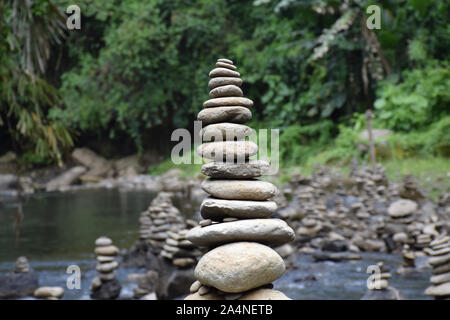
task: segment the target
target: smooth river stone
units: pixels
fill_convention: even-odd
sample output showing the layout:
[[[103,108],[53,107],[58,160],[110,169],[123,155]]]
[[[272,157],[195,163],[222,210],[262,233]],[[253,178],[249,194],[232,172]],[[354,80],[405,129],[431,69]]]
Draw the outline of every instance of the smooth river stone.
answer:
[[[102,237],[98,238],[95,242],[95,245],[98,246],[107,246],[112,245],[112,240],[110,238],[106,237]]]
[[[241,241],[257,242],[266,244],[281,245],[294,240],[295,236],[294,231],[289,227],[285,221],[278,219],[249,219],[245,220],[240,220],[232,222],[219,223],[203,227],[195,227],[188,232],[186,238],[197,246],[202,247],[208,247],[230,242]]]
[[[278,189],[272,183],[256,180],[213,180],[209,179],[202,182],[201,187],[204,191],[216,198],[235,200],[266,200],[276,195]]]
[[[259,289],[251,291],[250,292],[244,295],[240,298],[237,300],[292,300],[283,293],[279,291],[271,289]]]
[[[117,268],[118,268],[119,264],[115,261],[112,262],[110,262],[97,264],[96,269],[99,272],[104,273],[108,273],[112,271]]]
[[[246,179],[251,178],[258,177],[262,175],[268,170],[270,166],[268,162],[264,160],[250,160],[250,161],[243,163],[212,162],[207,163],[203,165],[201,170],[203,174],[209,176],[213,178],[230,179]]]
[[[217,62],[216,65],[216,67],[221,68],[225,68],[235,71],[237,70],[237,67],[232,64],[223,62]]]
[[[435,275],[430,278],[430,282],[435,285],[439,285],[438,284],[450,282],[450,273],[445,273],[443,274]]]
[[[439,265],[450,261],[450,253],[447,253],[449,254],[439,256],[431,257],[430,257],[428,261],[430,265],[434,266],[435,265]]]
[[[221,58],[217,60],[217,62],[221,62],[229,64],[233,64],[233,61],[228,59],[222,58]]]
[[[253,105],[253,101],[247,98],[241,97],[221,97],[223,98],[218,98],[210,99],[204,102],[203,104],[204,108],[218,107],[223,106],[237,106],[252,107]]]
[[[228,85],[234,85],[239,87],[242,85],[243,81],[242,79],[233,77],[218,77],[216,78],[212,78],[208,83],[208,88],[211,90],[217,87]]]
[[[196,277],[202,284],[214,287],[224,292],[231,293],[238,293],[253,289],[270,283],[279,278],[285,270],[285,265],[283,259],[271,248],[261,244],[253,242],[236,242],[217,247],[207,253],[201,258],[196,267],[194,272]]]
[[[207,141],[242,140],[251,135],[253,131],[252,128],[245,125],[232,123],[219,123],[215,124],[211,124],[203,128],[200,132],[203,141]]]
[[[226,107],[220,107],[204,109],[199,112],[197,119],[202,122],[203,125],[208,125],[208,124],[224,122],[241,123],[249,122],[252,118],[252,113],[248,108],[239,106],[228,106]]]
[[[425,292],[426,295],[435,296],[450,296],[450,282],[448,282],[440,285],[428,287]]]
[[[236,159],[239,161],[243,162],[249,157],[257,154],[258,150],[258,146],[254,142],[248,141],[220,141],[216,142],[211,142],[205,143],[201,145],[197,148],[197,153],[201,156],[205,158],[210,159],[217,161],[221,161],[226,159],[230,161]]]
[[[99,247],[95,248],[95,253],[96,255],[113,256],[117,255],[119,253],[119,249],[115,246],[111,245],[109,246]]]
[[[238,86],[234,85],[224,85],[226,86],[221,86],[217,87],[212,90],[211,90],[209,94],[211,98],[226,97],[234,96],[236,97],[240,97],[244,96],[242,91]]]
[[[113,256],[100,256],[100,255],[96,257],[97,261],[102,262],[100,263],[107,262],[111,262],[115,260],[115,257]]]
[[[200,212],[203,218],[208,219],[217,220],[228,217],[234,217],[243,219],[254,218],[265,218],[270,216],[277,210],[277,204],[273,201],[259,201],[237,200],[227,200],[211,198],[205,198],[200,207]]]
[[[216,68],[210,71],[209,76],[210,78],[223,77],[234,77],[238,78],[240,77],[240,73],[236,71],[231,70],[227,68]]]

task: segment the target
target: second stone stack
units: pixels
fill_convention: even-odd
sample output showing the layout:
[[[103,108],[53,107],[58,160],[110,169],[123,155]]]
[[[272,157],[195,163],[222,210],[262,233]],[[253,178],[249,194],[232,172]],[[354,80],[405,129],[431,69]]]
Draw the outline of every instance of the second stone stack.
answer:
[[[203,128],[201,132],[203,144],[196,150],[200,155],[210,161],[202,166],[202,173],[210,178],[202,182],[202,189],[211,196],[201,203],[200,213],[205,220],[200,222],[200,226],[190,230],[186,238],[196,245],[210,250],[199,261],[195,269],[195,275],[198,281],[191,286],[191,295],[186,299],[288,299],[283,293],[271,289],[272,283],[285,272],[285,262],[270,246],[279,246],[295,239],[294,231],[281,219],[266,219],[277,210],[276,202],[268,200],[276,195],[277,189],[273,184],[255,179],[267,172],[269,165],[268,161],[248,159],[258,153],[258,146],[247,139],[252,133],[252,128],[242,124],[251,120],[252,114],[249,108],[253,106],[253,101],[244,97],[241,89],[242,81],[236,67],[230,59],[219,59],[209,75],[210,99],[203,104],[204,108],[198,115],[198,120],[202,121]]]

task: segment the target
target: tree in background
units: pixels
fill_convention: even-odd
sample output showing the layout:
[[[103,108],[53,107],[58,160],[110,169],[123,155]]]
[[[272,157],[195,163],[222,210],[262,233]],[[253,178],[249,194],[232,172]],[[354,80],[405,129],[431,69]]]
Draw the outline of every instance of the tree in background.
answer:
[[[0,5],[0,121],[0,125],[7,128],[6,134],[19,154],[26,152],[27,160],[33,162],[50,158],[61,164],[64,150],[71,147],[73,143],[68,129],[59,121],[49,119],[48,110],[60,106],[60,98],[56,89],[45,80],[45,74],[48,68],[48,62],[55,45],[59,44],[64,37],[65,19],[51,1],[41,1],[1,0]]]

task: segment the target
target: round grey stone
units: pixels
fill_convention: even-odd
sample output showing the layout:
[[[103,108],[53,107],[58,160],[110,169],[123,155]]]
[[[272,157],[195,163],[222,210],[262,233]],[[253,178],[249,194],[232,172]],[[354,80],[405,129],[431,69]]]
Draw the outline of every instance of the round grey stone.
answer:
[[[232,140],[230,141],[239,140],[243,140],[252,134],[253,130],[249,127],[245,125],[232,123],[217,123],[215,124],[211,124],[203,128],[200,132],[203,141],[217,141]]]
[[[227,68],[216,68],[210,71],[209,75],[210,78],[221,77],[235,77],[239,78],[240,77],[240,73],[236,71],[231,70]]]
[[[388,210],[388,214],[392,217],[396,218],[397,217],[403,217],[408,216],[415,212],[417,209],[417,203],[414,201],[405,199],[401,199],[396,201],[389,206]]]
[[[201,258],[196,267],[194,272],[196,277],[202,284],[214,287],[224,292],[231,293],[238,293],[253,289],[272,282],[280,277],[285,270],[285,265],[283,259],[271,248],[261,244],[253,242],[237,242],[217,247],[207,253]]]
[[[226,217],[249,218],[265,218],[273,214],[277,208],[276,202],[272,201],[259,201],[237,200],[227,200],[211,198],[205,198],[200,207],[200,212],[203,218],[207,219],[218,220]]]
[[[225,58],[221,58],[217,60],[217,62],[221,62],[229,64],[233,64],[233,61]]]
[[[98,246],[107,246],[112,245],[112,240],[110,238],[106,237],[102,237],[98,238],[95,242],[95,245]]]
[[[224,223],[220,223],[204,227],[197,227],[190,230],[187,235],[187,239],[196,245],[202,247],[208,247],[230,242],[241,241],[257,242],[266,244],[281,245],[294,240],[295,236],[294,231],[289,227],[285,221],[278,219],[247,219]]]
[[[255,180],[213,180],[209,179],[202,182],[201,186],[204,191],[216,198],[235,200],[266,200],[276,195],[278,189],[273,184],[268,182]]]
[[[217,62],[216,65],[216,67],[221,68],[225,68],[235,71],[237,70],[237,67],[231,64],[223,62]]]
[[[205,158],[210,159],[217,161],[228,160],[236,160],[243,162],[249,157],[257,154],[258,150],[258,146],[254,142],[248,141],[219,141],[217,142],[213,142],[205,143],[201,145],[197,148],[197,153],[201,156]]]
[[[213,178],[230,179],[246,179],[251,178],[258,177],[264,174],[269,168],[269,162],[262,160],[250,160],[250,161],[242,163],[213,162],[207,163],[202,166],[202,173]]]
[[[230,97],[234,96],[236,97],[240,97],[244,96],[242,91],[238,86],[234,85],[226,85],[224,86],[217,87],[212,90],[211,90],[209,94],[211,98],[226,97]]]
[[[228,106],[226,107],[221,107],[209,108],[201,110],[198,114],[197,119],[203,123],[203,125],[208,125],[208,124],[224,122],[241,123],[249,122],[252,118],[252,113],[248,108],[240,106]]]
[[[209,99],[203,103],[204,108],[218,107],[223,106],[237,106],[252,107],[253,105],[253,101],[247,98],[243,97],[222,97],[220,98]]]
[[[234,85],[239,87],[242,85],[243,81],[242,79],[234,77],[215,77],[217,78],[212,78],[208,83],[208,88],[211,90],[217,87],[228,85]]]

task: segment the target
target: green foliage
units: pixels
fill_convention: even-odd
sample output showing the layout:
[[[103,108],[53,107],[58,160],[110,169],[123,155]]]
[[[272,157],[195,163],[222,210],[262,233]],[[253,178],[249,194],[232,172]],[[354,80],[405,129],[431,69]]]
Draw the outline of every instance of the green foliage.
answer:
[[[434,63],[422,69],[409,70],[404,72],[402,81],[396,81],[396,79],[390,79],[382,82],[377,93],[379,97],[375,102],[378,118],[377,123],[386,128],[402,131],[416,130],[425,126],[449,113],[450,101],[450,70],[447,63],[438,64]]]

